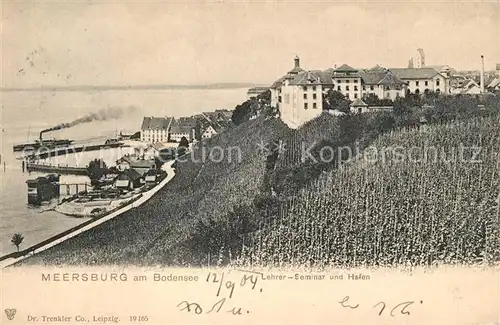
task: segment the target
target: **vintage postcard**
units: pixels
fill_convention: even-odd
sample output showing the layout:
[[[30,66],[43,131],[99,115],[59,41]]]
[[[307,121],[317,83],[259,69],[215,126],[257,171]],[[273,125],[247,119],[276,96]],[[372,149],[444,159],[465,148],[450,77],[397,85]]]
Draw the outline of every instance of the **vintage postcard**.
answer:
[[[490,1],[225,1],[1,1],[0,155],[0,324],[179,324],[419,324],[500,324],[500,1]]]

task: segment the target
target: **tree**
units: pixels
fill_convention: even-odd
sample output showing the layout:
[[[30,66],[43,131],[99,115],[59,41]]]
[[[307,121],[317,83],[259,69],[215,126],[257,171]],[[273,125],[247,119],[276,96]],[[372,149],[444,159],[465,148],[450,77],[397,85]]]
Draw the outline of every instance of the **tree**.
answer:
[[[16,246],[18,253],[19,251],[19,246],[20,246],[24,239],[23,235],[21,233],[17,233],[12,236],[11,243]]]
[[[335,90],[333,90],[329,89],[324,96],[324,100],[323,105],[324,109],[336,109],[342,112],[347,113],[350,111],[350,107],[351,101],[345,97],[342,93]]]
[[[189,142],[187,138],[186,137],[182,137],[179,143],[177,151],[179,156],[183,156],[189,147]]]
[[[244,122],[249,119],[251,112],[251,100],[247,100],[241,104],[237,105],[234,110],[232,116],[232,120],[235,125],[238,125]]]
[[[106,164],[103,159],[97,159],[97,158],[89,162],[87,169],[87,171],[92,183],[94,183],[97,181],[108,172],[108,169]]]

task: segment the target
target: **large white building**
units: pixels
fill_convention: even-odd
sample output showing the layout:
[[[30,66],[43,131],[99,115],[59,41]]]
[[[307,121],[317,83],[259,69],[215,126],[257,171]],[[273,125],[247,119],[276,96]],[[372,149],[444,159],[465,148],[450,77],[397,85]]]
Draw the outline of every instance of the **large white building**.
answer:
[[[169,132],[173,119],[174,118],[168,117],[144,117],[141,129],[141,141],[144,142],[154,143],[159,142],[167,142],[169,138]]]
[[[300,67],[300,59],[295,56],[294,63],[294,68],[281,78],[274,83],[271,88],[271,106],[279,108],[281,118],[290,128],[296,128],[308,121],[320,115],[323,110],[323,91],[333,87],[332,79],[326,74],[319,70],[305,71]]]
[[[432,91],[444,94],[449,94],[449,78],[440,73],[433,68],[391,68],[390,71],[396,76],[407,83],[409,92],[420,94],[424,93],[428,91]]]

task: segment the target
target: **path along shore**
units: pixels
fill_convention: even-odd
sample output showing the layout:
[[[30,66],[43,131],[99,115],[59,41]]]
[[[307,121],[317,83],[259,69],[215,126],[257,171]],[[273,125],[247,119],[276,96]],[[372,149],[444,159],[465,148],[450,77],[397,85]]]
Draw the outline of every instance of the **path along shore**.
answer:
[[[175,176],[175,172],[172,166],[174,164],[175,160],[163,164],[162,169],[167,172],[167,177],[156,186],[147,192],[144,192],[140,198],[132,203],[110,214],[96,220],[62,237],[55,239],[41,247],[37,248],[23,256],[12,258],[8,258],[0,262],[0,268],[7,267],[48,249],[73,237],[78,235],[103,223],[116,217],[133,208],[136,208],[147,201],[170,181]]]

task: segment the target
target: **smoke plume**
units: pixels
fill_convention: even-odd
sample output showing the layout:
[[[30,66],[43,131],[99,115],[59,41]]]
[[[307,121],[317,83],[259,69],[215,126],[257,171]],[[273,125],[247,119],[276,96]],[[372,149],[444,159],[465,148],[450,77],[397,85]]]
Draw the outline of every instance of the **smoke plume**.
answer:
[[[50,128],[42,130],[40,134],[47,132],[68,128],[81,124],[87,123],[91,123],[95,121],[106,121],[120,118],[125,115],[132,113],[135,109],[134,107],[130,106],[125,108],[119,107],[110,107],[93,112],[76,119],[70,122],[62,123]]]

